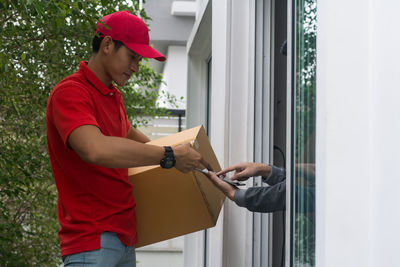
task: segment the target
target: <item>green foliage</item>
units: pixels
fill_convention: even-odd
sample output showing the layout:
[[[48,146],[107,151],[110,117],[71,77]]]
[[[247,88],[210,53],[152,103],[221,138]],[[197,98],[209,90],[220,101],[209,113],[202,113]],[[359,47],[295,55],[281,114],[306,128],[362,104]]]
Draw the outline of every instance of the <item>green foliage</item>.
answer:
[[[176,97],[165,92],[159,92],[155,89],[159,88],[162,82],[162,78],[161,74],[155,73],[148,65],[148,59],[143,59],[140,65],[140,72],[133,76],[126,86],[120,89],[124,96],[124,104],[128,115],[133,121],[133,126],[135,127],[139,125],[146,125],[148,122],[145,115],[160,116],[165,116],[166,112],[166,108],[160,108],[156,101],[159,100],[163,100],[173,106],[177,107],[177,101]]]
[[[58,81],[77,70],[80,61],[89,59],[91,52],[91,43],[97,19],[112,12],[120,10],[128,10],[136,15],[139,11],[138,1],[132,1],[100,0],[1,0],[0,5],[0,158],[0,266],[54,266],[60,263],[58,239],[57,232],[59,227],[56,215],[56,204],[57,194],[47,154],[45,119],[46,104],[49,93]],[[122,89],[129,117],[139,122],[137,108],[153,116],[163,111],[156,108],[155,100],[159,94],[153,90],[161,83],[161,76],[143,63],[142,70],[131,84]],[[144,20],[149,19],[142,9],[139,13]]]

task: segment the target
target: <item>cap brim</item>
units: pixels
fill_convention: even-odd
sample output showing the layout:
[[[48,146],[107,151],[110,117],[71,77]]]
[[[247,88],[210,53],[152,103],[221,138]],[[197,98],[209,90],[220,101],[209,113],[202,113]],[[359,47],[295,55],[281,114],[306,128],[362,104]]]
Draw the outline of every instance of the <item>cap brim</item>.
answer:
[[[165,61],[166,59],[166,57],[150,46],[145,44],[140,44],[134,43],[132,44],[126,43],[123,44],[126,46],[134,52],[139,55],[146,58],[153,58],[159,61]]]

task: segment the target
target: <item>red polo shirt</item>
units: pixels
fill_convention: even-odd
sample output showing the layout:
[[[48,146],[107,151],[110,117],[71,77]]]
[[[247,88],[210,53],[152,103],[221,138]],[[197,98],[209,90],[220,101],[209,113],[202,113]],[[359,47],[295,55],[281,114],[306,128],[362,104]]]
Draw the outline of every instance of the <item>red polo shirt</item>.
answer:
[[[132,187],[128,180],[128,169],[107,168],[85,162],[71,149],[67,145],[67,140],[71,132],[78,127],[84,125],[93,125],[99,128],[104,135],[108,136],[125,137],[130,126],[119,90],[112,85],[107,88],[87,66],[87,62],[81,62],[79,70],[56,85],[48,98],[46,119],[47,125],[47,141],[50,159],[58,192],[58,198],[57,211],[60,224],[59,236],[62,256],[66,255],[100,248],[100,234],[106,231],[115,232],[126,246],[133,246],[137,241],[136,231],[135,202],[132,195]]]

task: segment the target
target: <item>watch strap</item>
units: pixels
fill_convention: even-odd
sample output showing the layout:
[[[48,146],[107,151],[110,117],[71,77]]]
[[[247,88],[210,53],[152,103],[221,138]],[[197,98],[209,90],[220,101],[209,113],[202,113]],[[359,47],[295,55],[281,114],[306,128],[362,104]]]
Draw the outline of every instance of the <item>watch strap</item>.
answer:
[[[174,167],[176,162],[174,155],[174,153],[171,147],[169,146],[164,146],[165,151],[164,156],[164,157],[160,162],[160,167],[168,169]]]

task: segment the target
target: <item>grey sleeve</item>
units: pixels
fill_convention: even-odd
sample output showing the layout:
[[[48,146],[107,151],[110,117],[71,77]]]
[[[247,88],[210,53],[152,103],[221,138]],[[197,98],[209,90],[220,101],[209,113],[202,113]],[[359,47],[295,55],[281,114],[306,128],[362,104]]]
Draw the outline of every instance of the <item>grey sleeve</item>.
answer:
[[[235,192],[234,199],[235,203],[239,206],[244,207],[251,211],[256,212],[268,212],[281,211],[285,210],[286,204],[286,182],[285,180],[272,186],[264,187],[252,187],[244,190],[240,189]]]
[[[286,174],[285,169],[281,168],[271,165],[272,168],[271,171],[270,175],[267,177],[262,177],[263,182],[264,182],[272,186],[277,184],[283,181],[285,181],[286,177]]]

